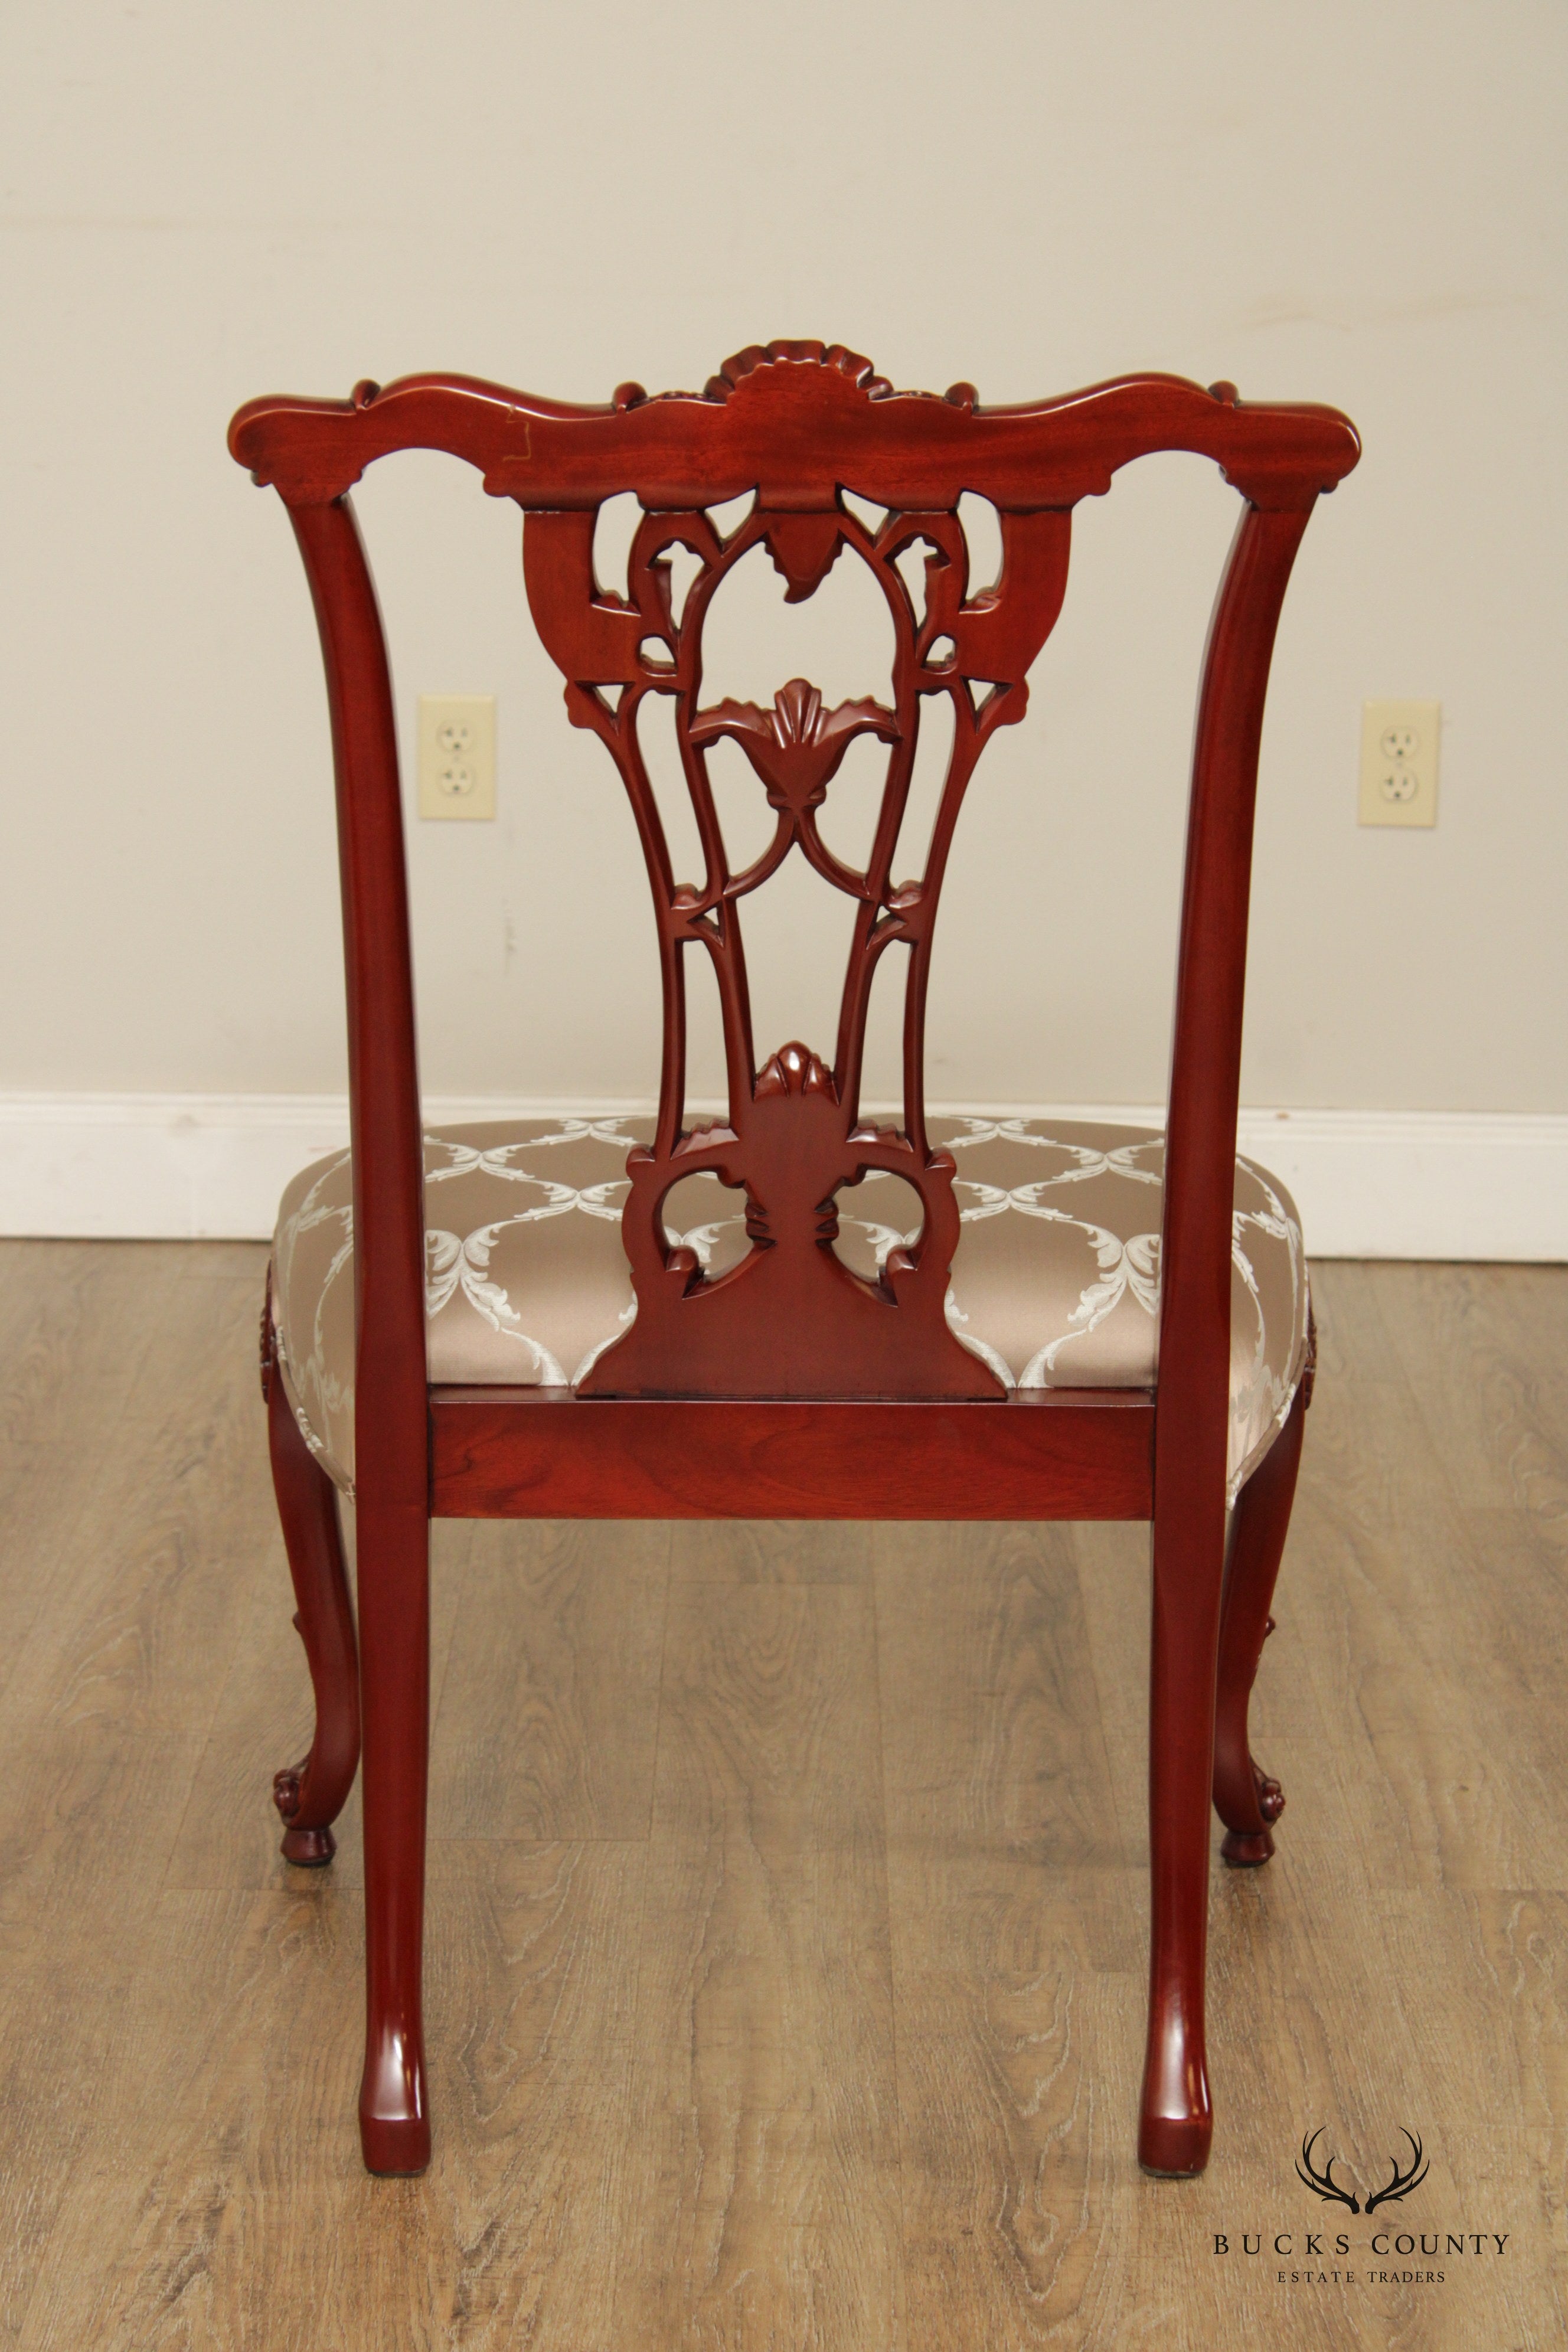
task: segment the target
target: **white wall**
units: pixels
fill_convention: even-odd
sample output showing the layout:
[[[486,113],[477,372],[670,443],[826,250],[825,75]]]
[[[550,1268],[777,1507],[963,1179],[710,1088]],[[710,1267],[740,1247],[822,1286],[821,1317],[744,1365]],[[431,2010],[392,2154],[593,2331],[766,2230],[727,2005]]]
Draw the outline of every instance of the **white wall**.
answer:
[[[1565,633],[1563,110],[1568,19],[1558,3],[1069,5],[502,5],[500,0],[111,5],[13,0],[0,26],[5,284],[4,782],[0,796],[0,1089],[317,1095],[344,1083],[325,709],[307,596],[282,509],[228,461],[223,430],[235,405],[264,389],[342,394],[360,376],[450,367],[591,401],[620,381],[698,385],[731,350],[778,333],[846,339],[904,385],[974,379],[984,400],[1013,401],[1143,366],[1345,407],[1363,432],[1364,462],[1312,522],[1287,605],[1265,743],[1245,1087],[1253,1103],[1381,1111],[1568,1112],[1563,901],[1568,835],[1561,695]],[[952,1099],[1150,1101],[1163,1091],[1192,677],[1234,498],[1198,460],[1163,459],[1080,510],[1073,583],[1026,720],[986,755],[949,887],[931,1038],[931,1093]],[[358,497],[384,593],[405,719],[419,689],[500,695],[501,819],[495,827],[412,827],[426,1085],[438,1094],[647,1096],[655,1076],[652,931],[629,822],[601,747],[571,730],[521,598],[515,515],[441,459],[374,476]],[[1359,703],[1370,694],[1440,697],[1447,719],[1436,832],[1357,830]]]

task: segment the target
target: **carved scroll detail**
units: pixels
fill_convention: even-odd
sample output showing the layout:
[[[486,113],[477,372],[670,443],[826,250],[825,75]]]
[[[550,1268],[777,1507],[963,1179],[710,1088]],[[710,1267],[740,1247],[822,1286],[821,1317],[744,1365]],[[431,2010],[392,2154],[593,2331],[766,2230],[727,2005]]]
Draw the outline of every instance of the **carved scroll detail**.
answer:
[[[933,924],[953,829],[976,760],[994,729],[1023,717],[1027,668],[1054,625],[1065,588],[1070,518],[1065,510],[1002,514],[1002,579],[970,601],[967,544],[955,509],[889,514],[873,538],[826,478],[812,506],[770,507],[762,483],[750,515],[722,541],[705,511],[647,512],[632,543],[626,594],[595,583],[592,553],[595,510],[527,513],[523,538],[527,593],[542,640],[564,675],[571,719],[600,735],[621,773],[643,843],[660,939],[665,1030],[658,1118],[653,1147],[632,1153],[623,1228],[637,1304],[635,1322],[583,1379],[584,1394],[1001,1396],[1001,1383],[949,1330],[943,1307],[959,1227],[950,1157],[929,1148],[923,1112],[923,1024]],[[790,679],[771,706],[701,699],[703,626],[711,601],[736,562],[763,544],[795,601],[810,596],[846,551],[868,568],[886,599],[895,634],[892,708],[865,697],[827,708],[810,680]],[[833,1065],[797,1040],[756,1064],[739,902],[767,881],[795,845],[824,881],[856,902]],[[812,401],[880,403],[889,390],[856,355],[815,345],[779,345],[730,362],[705,396],[746,402],[793,443]],[[919,1193],[924,1217],[913,1246],[893,1250],[877,1281],[857,1276],[836,1255],[837,1195],[875,1169],[900,1175]],[[870,984],[879,959],[896,942],[907,947],[902,1129],[877,1130],[860,1123],[858,1104]],[[724,1123],[690,1131],[685,1125],[685,955],[694,947],[711,958],[723,1018],[730,1104]],[[682,1177],[706,1171],[746,1193],[748,1255],[714,1278],[666,1236],[661,1204]],[[673,697],[680,756],[705,866],[700,881],[677,877],[638,739],[638,709],[649,693]],[[888,748],[876,835],[863,869],[846,864],[822,842],[816,818],[849,745],[868,736]],[[926,698],[943,694],[954,707],[953,743],[923,870],[899,883],[892,874]],[[772,842],[739,874],[731,870],[707,772],[709,750],[726,738],[742,749],[777,819]],[[919,619],[896,562],[917,541],[927,546],[925,612]],[[700,566],[676,618],[668,556],[679,544]]]

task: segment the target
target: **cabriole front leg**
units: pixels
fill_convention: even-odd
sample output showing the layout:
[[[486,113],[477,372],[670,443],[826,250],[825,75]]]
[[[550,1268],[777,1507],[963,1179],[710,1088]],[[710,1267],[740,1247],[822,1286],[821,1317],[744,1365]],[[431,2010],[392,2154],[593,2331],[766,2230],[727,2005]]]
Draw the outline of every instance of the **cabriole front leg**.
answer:
[[[1289,1521],[1301,1450],[1307,1385],[1303,1380],[1274,1444],[1241,1491],[1235,1505],[1226,1573],[1216,1689],[1213,1802],[1227,1831],[1221,1848],[1225,1860],[1235,1867],[1260,1866],[1275,1852],[1271,1827],[1284,1811],[1285,1798],[1279,1783],[1262,1771],[1250,1755],[1248,1728],[1249,1701],[1264,1643],[1274,1625],[1269,1612]]]
[[[285,1827],[280,1849],[286,1860],[303,1867],[322,1867],[331,1862],[336,1848],[331,1829],[352,1789],[360,1750],[358,1664],[335,1488],[307,1444],[288,1397],[277,1358],[269,1300],[263,1325],[262,1366],[275,1495],[298,1608],[293,1621],[306,1650],[315,1700],[315,1734],[304,1761],[279,1770],[273,1779],[273,1799]]]

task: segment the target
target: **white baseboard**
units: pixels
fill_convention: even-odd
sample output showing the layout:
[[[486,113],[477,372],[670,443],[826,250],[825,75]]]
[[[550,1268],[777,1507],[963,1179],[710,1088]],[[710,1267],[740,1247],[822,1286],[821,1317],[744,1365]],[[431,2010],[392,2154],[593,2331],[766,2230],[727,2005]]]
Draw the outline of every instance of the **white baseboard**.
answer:
[[[0,1234],[152,1238],[264,1238],[270,1234],[279,1192],[297,1170],[347,1141],[346,1103],[331,1097],[0,1094]],[[1310,1255],[1316,1256],[1546,1261],[1568,1260],[1568,1116],[1243,1109],[1239,1145],[1285,1181],[1300,1208]],[[428,1098],[425,1111],[432,1125],[489,1117],[548,1115],[564,1106],[521,1100]],[[1147,1107],[952,1105],[938,1108],[1034,1116],[1076,1116],[1157,1123],[1163,1115]],[[563,1107],[582,1114],[627,1108],[628,1105],[582,1101]]]

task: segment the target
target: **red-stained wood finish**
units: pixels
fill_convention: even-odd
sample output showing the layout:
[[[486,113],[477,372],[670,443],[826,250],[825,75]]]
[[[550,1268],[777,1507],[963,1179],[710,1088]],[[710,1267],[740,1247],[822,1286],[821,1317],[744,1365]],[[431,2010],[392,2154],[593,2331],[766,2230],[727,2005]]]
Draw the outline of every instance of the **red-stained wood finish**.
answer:
[[[1150,1740],[1152,1977],[1142,2105],[1140,2155],[1149,2169],[1181,2175],[1205,2164],[1212,2133],[1202,2001],[1206,1950],[1208,1826],[1226,1517],[1233,1189],[1254,805],[1265,694],[1279,614],[1308,509],[1250,506],[1239,523],[1210,630],[1195,732],[1171,1071],[1161,1255],[1161,1355],[1184,1369],[1162,1391],[1156,1418]]]
[[[374,593],[351,509],[343,500],[295,505],[290,511],[313,597],[323,649],[333,739],[344,921],[353,1153],[356,1340],[357,1577],[363,1727],[367,2031],[360,2103],[362,2146],[370,2168],[393,2174],[423,2170],[429,2155],[422,2021],[423,1913],[428,1735],[428,1428],[425,1327],[423,1180],[412,973],[397,756],[385,647]]]
[[[419,2010],[428,1644],[428,1515],[1152,1517],[1154,1631],[1152,1700],[1152,1979],[1139,2153],[1153,2170],[1200,2170],[1212,2129],[1202,2023],[1210,1786],[1233,1800],[1237,1666],[1226,1645],[1227,1745],[1215,1782],[1215,1716],[1225,1553],[1231,1206],[1254,793],[1268,660],[1292,559],[1313,503],[1357,462],[1354,429],[1325,407],[1258,405],[1168,376],[1128,377],[1050,403],[988,410],[964,383],[942,397],[897,392],[845,346],[783,341],[741,352],[699,394],[649,397],[628,383],[604,407],[572,406],[462,377],[415,377],[339,402],[261,399],[236,415],[230,450],[289,506],[318,608],[336,750],[353,1122],[361,1675],[364,1729],[368,2016],[361,2132],[373,2170],[417,2170],[429,2152]],[[1178,1368],[1148,1397],[1013,1399],[948,1330],[942,1307],[958,1228],[951,1160],[926,1138],[922,1035],[942,878],[970,776],[993,731],[1024,716],[1028,676],[1067,591],[1071,509],[1142,454],[1172,448],[1213,458],[1245,500],[1205,660],[1194,761],[1166,1150],[1160,1362]],[[523,509],[527,599],[576,723],[598,733],[621,776],[645,852],[661,957],[665,1027],[656,1139],[632,1156],[623,1227],[638,1314],[573,1395],[426,1389],[417,1075],[399,788],[384,644],[347,494],[370,462],[402,448],[443,449],[481,469],[487,490]],[[867,565],[888,604],[896,641],[890,696],[827,706],[809,679],[783,683],[771,707],[702,699],[702,624],[730,570],[762,546],[798,601],[840,560]],[[856,909],[833,1056],[799,1040],[757,1049],[747,995],[741,906],[795,849]],[[919,1236],[867,1282],[834,1255],[837,1194],[873,1168],[904,1176],[923,1203]],[[750,1254],[716,1280],[666,1238],[659,1204],[679,1177],[702,1169],[745,1191]],[[905,950],[903,1114],[899,1127],[868,1126],[858,1102],[867,1006],[877,965],[894,945]],[[730,1099],[722,1120],[694,1129],[684,1110],[687,951],[710,959],[723,1017]],[[670,697],[704,871],[676,876],[637,733],[647,697]],[[833,856],[816,823],[847,746],[867,737],[885,750],[881,815],[863,869]],[[924,864],[900,879],[897,843],[924,708],[941,696],[953,706],[953,747]],[[706,768],[714,746],[738,744],[775,815],[772,846],[740,873],[728,859]],[[1237,1517],[1241,1631],[1289,1506],[1279,1477]],[[623,587],[594,578],[592,541],[600,504],[630,490],[645,508]],[[1005,561],[995,583],[973,583],[957,501],[969,490],[998,508]],[[677,610],[669,559],[680,547],[698,573]],[[911,596],[898,558],[924,551],[924,599]],[[752,507],[722,537],[710,510],[745,493]],[[844,494],[886,509],[867,525]]]
[[[958,813],[979,756],[996,728],[1023,717],[1027,667],[1049,635],[1065,594],[1071,519],[1066,510],[1003,514],[1001,578],[971,595],[966,537],[954,513],[890,511],[873,531],[843,505],[835,479],[818,477],[810,506],[757,504],[722,541],[702,510],[647,515],[630,552],[628,601],[617,611],[593,578],[591,514],[529,512],[524,531],[524,572],[539,635],[566,677],[570,715],[602,738],[621,773],[642,837],[659,931],[666,1018],[659,1108],[653,1148],[633,1152],[623,1226],[637,1302],[636,1322],[596,1362],[582,1384],[584,1395],[921,1395],[1000,1399],[1003,1384],[948,1328],[943,1307],[959,1228],[951,1156],[929,1147],[922,1098],[924,1011],[938,902]],[[753,703],[700,704],[703,622],[728,573],[755,549],[765,549],[795,602],[810,596],[844,554],[868,569],[887,605],[895,638],[890,707],[867,697],[827,709],[810,680],[790,679],[766,711]],[[793,1040],[756,1067],[740,909],[797,845],[816,874],[856,906],[833,1063]],[[727,405],[752,406],[812,433],[868,404],[858,360],[777,361],[757,353],[726,370]],[[917,1242],[892,1251],[878,1281],[859,1277],[834,1254],[837,1193],[874,1169],[903,1177],[924,1211]],[[708,1278],[691,1250],[668,1245],[661,1204],[675,1182],[701,1171],[746,1193],[751,1252],[724,1276]],[[866,1019],[878,965],[895,945],[906,949],[902,1129],[875,1129],[858,1117]],[[676,735],[705,859],[701,883],[677,880],[638,738],[638,709],[649,692],[673,698]],[[686,950],[711,960],[723,1021],[730,1094],[725,1118],[689,1132],[685,1117]],[[888,746],[879,820],[865,868],[848,866],[826,846],[816,817],[847,748],[860,735]],[[772,844],[741,874],[731,870],[708,773],[709,749],[727,738],[742,749],[776,816]],[[952,704],[952,745],[924,869],[900,883],[893,873],[926,700]],[[679,544],[700,567],[676,615],[668,554]],[[923,550],[925,594],[918,611],[897,562]]]
[[[277,1370],[269,1294],[262,1325],[262,1390],[268,1411],[269,1450],[275,1493],[298,1608],[294,1622],[306,1651],[315,1702],[316,1726],[311,1748],[302,1763],[278,1770],[273,1780],[273,1799],[285,1827],[280,1851],[299,1866],[320,1867],[331,1862],[336,1848],[331,1827],[350,1793],[360,1756],[359,1681],[357,1647],[338,1516],[336,1488],[307,1446]]]
[[[1227,1828],[1221,1853],[1234,1867],[1257,1867],[1273,1855],[1272,1826],[1285,1809],[1281,1785],[1259,1768],[1249,1751],[1248,1706],[1265,1641],[1275,1626],[1269,1610],[1290,1517],[1310,1394],[1309,1379],[1302,1380],[1281,1433],[1239,1496],[1232,1520],[1225,1580],[1218,1666],[1213,1790],[1215,1807]]]
[[[1138,1519],[1151,1516],[1153,1490],[1153,1400],[1147,1391],[1052,1391],[1011,1398],[1000,1411],[970,1403],[723,1400],[574,1400],[568,1390],[432,1389],[432,1511],[437,1517],[872,1518],[908,1520]]]

